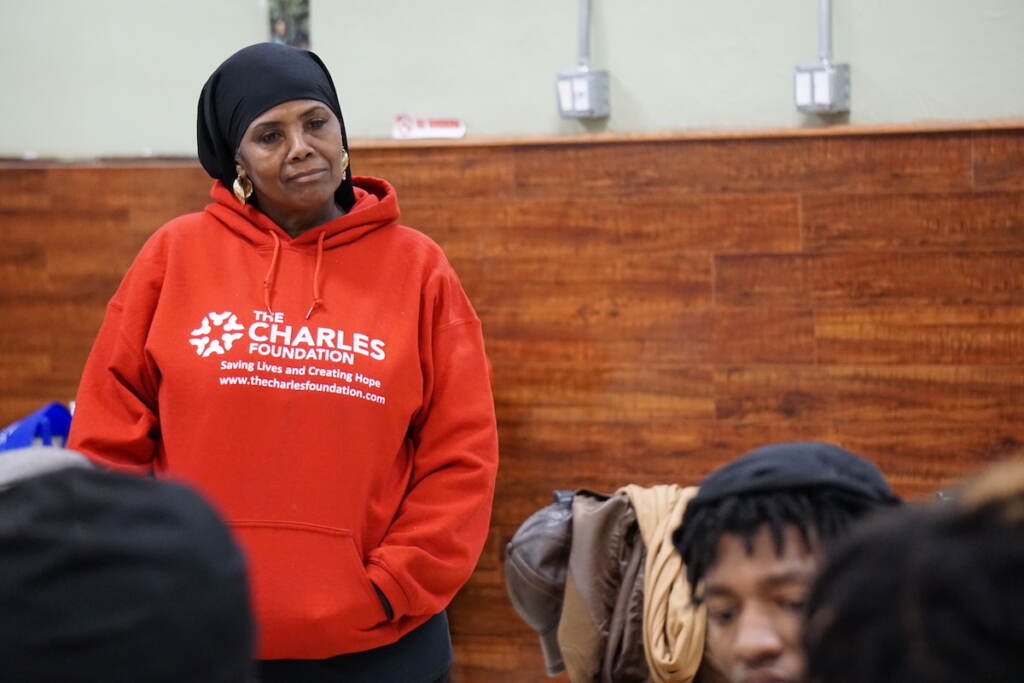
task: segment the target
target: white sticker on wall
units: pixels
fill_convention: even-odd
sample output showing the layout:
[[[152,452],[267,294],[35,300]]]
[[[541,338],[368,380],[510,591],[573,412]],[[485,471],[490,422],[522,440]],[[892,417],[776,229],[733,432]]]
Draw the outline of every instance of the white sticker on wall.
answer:
[[[462,120],[457,118],[421,118],[403,114],[395,117],[392,128],[392,137],[396,139],[461,138],[465,136],[466,126]]]

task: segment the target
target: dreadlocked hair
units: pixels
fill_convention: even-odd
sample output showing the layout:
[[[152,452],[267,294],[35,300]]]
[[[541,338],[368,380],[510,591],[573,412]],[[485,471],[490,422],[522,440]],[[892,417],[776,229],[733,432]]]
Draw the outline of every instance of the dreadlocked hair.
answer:
[[[852,522],[874,508],[876,504],[856,498],[848,493],[825,487],[817,487],[742,494],[727,497],[687,511],[682,524],[674,534],[674,543],[682,555],[693,599],[699,600],[698,585],[715,560],[719,541],[723,534],[732,534],[741,537],[748,554],[753,554],[754,537],[764,525],[770,530],[777,553],[781,556],[785,549],[785,528],[790,524],[797,529],[806,548],[811,551],[818,544],[828,545],[832,540],[844,534]]]
[[[1024,562],[1024,524],[1015,513],[1013,500],[994,501],[969,509],[946,506],[904,510],[881,516],[836,544],[810,595],[804,634],[809,680],[816,682],[847,683],[884,680],[893,683],[960,683],[964,681],[1007,683],[1020,681],[1024,670],[1024,583],[1019,579]]]

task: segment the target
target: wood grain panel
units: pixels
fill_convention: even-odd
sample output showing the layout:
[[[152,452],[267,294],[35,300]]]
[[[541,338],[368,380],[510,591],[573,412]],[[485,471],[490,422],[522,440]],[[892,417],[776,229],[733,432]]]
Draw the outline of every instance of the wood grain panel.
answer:
[[[779,139],[645,143],[622,145],[580,145],[569,148],[535,147],[519,149],[515,156],[515,179],[518,195],[576,198],[627,195],[639,192],[657,194],[744,192],[772,193],[822,191],[843,192],[886,191],[899,192],[971,189],[971,144],[967,134],[888,136],[882,144],[866,144],[858,138]]]
[[[588,287],[583,282],[572,287],[530,283],[518,284],[510,283],[504,288],[498,283],[474,279],[466,287],[489,334],[494,338],[558,339],[609,342],[620,340],[676,340],[681,345],[707,348],[707,315],[686,301],[693,289],[681,287],[675,297],[671,288],[661,292],[651,291],[645,294],[642,285],[616,287],[610,284]]]
[[[46,210],[51,208],[55,194],[52,187],[48,186],[48,170],[43,168],[37,169],[27,169],[6,169],[0,170],[0,220],[2,220],[8,210]]]
[[[613,420],[643,420],[659,418],[694,419],[711,418],[714,412],[710,370],[698,367],[675,368],[639,362],[614,366],[566,367],[514,363],[507,365],[503,359],[493,359],[495,403],[506,417],[529,416],[533,418],[568,422],[584,419]]]
[[[711,359],[717,365],[727,365],[769,363],[813,363],[815,359],[815,335],[814,316],[811,310],[798,310],[771,308],[732,308],[716,307],[713,313],[714,319],[711,346]]]
[[[508,599],[503,571],[487,572],[478,571],[474,575],[473,581],[467,584],[451,604],[449,611],[452,621],[458,624],[458,631],[455,635],[465,634],[469,636],[474,634],[485,633],[496,636],[519,637],[535,634],[530,628],[517,614]],[[481,609],[480,605],[488,605],[486,609]]]
[[[1024,250],[998,252],[982,251],[871,253],[866,252],[782,255],[770,254],[716,256],[715,265],[716,272],[715,289],[717,303],[731,306],[752,305],[783,307],[798,307],[810,304],[816,308],[863,306],[975,305],[979,304],[1024,305]]]
[[[501,422],[501,436],[507,444],[507,455],[502,464],[502,477],[528,484],[536,480],[543,495],[550,498],[553,483],[563,479],[575,482],[569,488],[583,487],[604,490],[598,483],[609,481],[612,491],[627,483],[658,480],[683,484],[693,484],[717,466],[722,453],[716,448],[710,448],[717,434],[714,421],[705,419],[652,418],[646,421],[581,419],[563,423],[540,419],[530,414],[519,417],[511,416]]]
[[[814,320],[814,336],[817,341],[818,360],[823,363],[870,364],[1017,365],[1024,364],[1024,308],[1016,307],[901,307],[874,309],[824,310],[816,312]]]
[[[714,374],[715,415],[720,419],[759,422],[776,422],[788,420],[811,421],[826,421],[832,418],[834,398],[829,388],[826,375],[820,367],[803,365],[760,365],[716,367]]]
[[[16,238],[5,240],[0,244],[0,267],[31,269],[43,269],[46,264],[46,252],[43,246],[35,242],[19,242]]]
[[[653,335],[637,341],[635,330],[624,330],[619,334],[609,334],[604,338],[586,339],[578,332],[560,327],[546,338],[521,334],[516,337],[501,337],[485,323],[485,340],[489,355],[493,358],[501,358],[511,360],[511,366],[524,365],[565,367],[570,366],[589,367],[651,362],[670,367],[706,364],[708,355],[708,314],[696,312],[687,317],[685,326],[664,329],[663,336]],[[677,337],[671,337],[673,330]]]
[[[706,252],[791,251],[799,249],[798,202],[795,195],[686,195],[678,197],[625,197],[582,199],[538,199],[512,202],[510,222],[496,233],[493,248],[526,257],[563,260],[579,257],[606,257],[623,252],[677,253],[690,250]]]
[[[738,419],[686,420],[655,418],[643,422],[582,420],[565,424],[526,417],[502,419],[500,426],[504,455],[500,475],[505,483],[515,481],[524,486],[535,486],[541,501],[549,499],[554,489],[583,487],[598,490],[614,490],[627,483],[674,483],[691,486],[725,462],[753,448],[776,441],[819,440],[832,436],[831,421],[794,420],[765,423],[746,422]],[[560,485],[563,480],[573,482],[572,486]],[[509,521],[519,524],[525,517]]]
[[[10,385],[17,384],[27,384],[44,378],[50,374],[52,370],[51,356],[48,349],[29,351],[16,349],[9,353],[5,353],[6,358],[0,365],[0,382]]]
[[[509,225],[510,206],[508,201],[489,199],[469,199],[453,202],[444,197],[428,200],[422,199],[400,200],[400,222],[423,232],[439,243],[449,260],[460,274],[474,263],[486,262],[487,256],[494,248],[493,234]]]
[[[47,170],[47,182],[59,203],[53,206],[72,211],[117,208],[131,208],[137,210],[149,210],[163,208],[169,211],[161,223],[178,215],[201,210],[208,203],[213,180],[197,165],[193,166],[173,166],[137,167],[125,166],[103,167],[92,172],[78,167],[51,168]],[[132,228],[152,231],[158,228],[157,224],[149,226],[128,226]]]
[[[422,199],[436,198],[446,200],[480,198],[508,198],[513,195],[513,150],[496,148],[438,148],[427,150],[412,148],[360,150],[352,152],[352,167],[356,176],[369,175],[386,179],[396,188],[400,200],[404,196]]]
[[[828,382],[835,388],[835,419],[850,422],[953,424],[987,424],[1024,421],[1024,367],[922,366],[901,366],[832,367],[827,369]]]
[[[1024,190],[1024,135],[1019,131],[1006,131],[1000,132],[973,132],[973,174],[974,186],[977,190],[1008,189]]]
[[[909,195],[871,194],[867,195],[811,194],[803,198],[802,212],[805,247],[812,251],[890,250],[909,249],[980,249],[1017,248],[1024,240],[1024,192],[989,192],[985,193],[921,193]]]
[[[609,250],[603,257],[581,256],[560,260],[524,257],[518,254],[489,254],[486,263],[471,267],[466,279],[479,278],[495,284],[506,294],[510,293],[509,285],[533,283],[555,287],[570,287],[578,284],[589,288],[606,287],[613,290],[628,289],[657,292],[661,291],[684,297],[689,304],[710,304],[711,259],[709,254],[695,253],[637,253]]]
[[[30,350],[35,351],[65,351],[72,348],[88,348],[99,327],[102,311],[96,312],[69,301],[53,302],[39,301],[34,297],[24,296],[18,301],[1,301],[4,308],[4,324],[0,331],[0,349],[11,352]]]
[[[711,264],[709,256],[694,254],[670,254],[642,255],[621,254],[617,257],[604,259],[570,259],[563,261],[494,257],[484,263],[468,265],[459,273],[489,334],[500,338],[523,337],[554,339],[578,336],[584,339],[648,338],[677,339],[694,325],[694,313],[711,302]]]
[[[129,211],[123,208],[78,212],[67,210],[36,212],[18,212],[5,220],[7,246],[23,251],[15,258],[21,266],[31,265],[54,277],[82,275],[105,272],[109,267],[109,262],[81,257],[91,250],[103,250],[110,259],[115,259],[126,268],[140,245],[142,240],[126,240],[120,233],[119,227],[128,223]],[[74,226],[57,240],[43,246],[39,241],[40,226],[43,221],[59,230],[63,226]],[[36,248],[40,252],[29,258],[26,252]],[[6,255],[0,255],[3,262],[7,261]]]
[[[550,678],[546,676],[544,664],[536,634],[513,640],[497,636],[477,635],[462,637],[453,636],[456,665],[450,676],[451,683],[468,683],[472,681],[500,681],[504,683],[541,683],[545,681],[562,682],[570,680],[566,674]]]
[[[871,459],[885,472],[896,492],[912,500],[933,500],[937,491],[953,487],[966,475],[986,464],[1010,457],[1024,455],[1024,431],[1019,424],[952,425],[945,421],[931,422],[896,421],[885,423],[838,423],[837,428],[838,440],[846,447]]]

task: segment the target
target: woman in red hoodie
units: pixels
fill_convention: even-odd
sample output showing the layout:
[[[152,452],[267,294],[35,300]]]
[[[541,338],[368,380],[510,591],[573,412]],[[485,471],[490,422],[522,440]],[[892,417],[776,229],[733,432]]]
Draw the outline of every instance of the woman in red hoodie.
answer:
[[[352,176],[342,115],[331,77],[316,54],[281,45],[261,44],[243,49],[224,62],[206,82],[199,101],[198,140],[200,163],[215,180],[207,208],[168,222],[148,240],[114,295],[83,374],[69,446],[113,467],[185,479],[200,488],[226,517],[247,554],[258,626],[262,681],[443,681],[452,655],[444,609],[473,571],[487,533],[497,462],[496,425],[479,320],[441,249],[425,235],[400,224],[396,191],[385,180]]]

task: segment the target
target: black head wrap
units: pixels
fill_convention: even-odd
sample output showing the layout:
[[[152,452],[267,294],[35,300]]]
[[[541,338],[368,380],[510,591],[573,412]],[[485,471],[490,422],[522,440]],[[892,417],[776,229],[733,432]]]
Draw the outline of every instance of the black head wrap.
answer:
[[[312,52],[278,44],[258,43],[236,52],[217,68],[204,85],[198,102],[198,154],[201,163],[210,176],[230,187],[236,178],[235,157],[242,137],[253,120],[271,108],[291,100],[310,99],[322,102],[330,108],[339,120],[344,148],[349,149],[343,117],[334,83],[323,61]],[[335,194],[336,201],[347,211],[355,202],[350,169]]]

